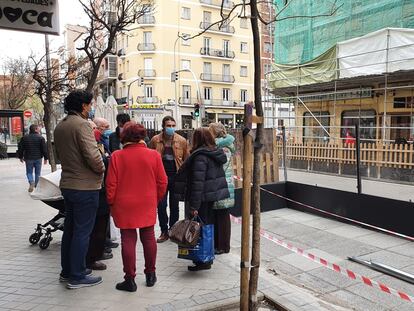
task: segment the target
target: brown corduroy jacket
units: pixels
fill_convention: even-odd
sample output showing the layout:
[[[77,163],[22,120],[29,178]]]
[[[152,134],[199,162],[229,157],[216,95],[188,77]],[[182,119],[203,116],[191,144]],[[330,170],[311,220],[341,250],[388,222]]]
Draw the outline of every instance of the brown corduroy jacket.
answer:
[[[178,134],[174,133],[172,141],[172,147],[176,166],[177,170],[178,170],[189,155],[190,151],[189,146],[185,138]],[[164,134],[162,133],[154,136],[149,143],[149,147],[156,150],[162,157],[164,150],[164,141],[162,135]]]
[[[54,133],[54,141],[57,154],[62,166],[62,171],[60,183],[60,188],[64,189],[83,190],[99,190],[102,184],[105,167],[95,139],[93,133],[91,126],[88,121],[79,114],[68,114],[56,127]]]

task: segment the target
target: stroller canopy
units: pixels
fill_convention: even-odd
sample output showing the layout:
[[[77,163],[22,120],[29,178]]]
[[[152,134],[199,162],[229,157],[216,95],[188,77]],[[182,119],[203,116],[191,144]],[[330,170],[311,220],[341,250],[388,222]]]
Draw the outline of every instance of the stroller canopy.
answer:
[[[37,186],[34,191],[30,194],[32,199],[37,200],[48,201],[52,201],[59,200],[63,199],[59,186],[61,175],[61,169],[54,172],[40,177],[39,182]]]

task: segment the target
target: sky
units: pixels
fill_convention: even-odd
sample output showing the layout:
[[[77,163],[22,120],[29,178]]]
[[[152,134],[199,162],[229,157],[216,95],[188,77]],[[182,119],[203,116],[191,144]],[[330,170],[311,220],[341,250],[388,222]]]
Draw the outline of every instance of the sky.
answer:
[[[26,58],[31,54],[31,51],[38,55],[43,55],[45,50],[44,44],[45,42],[45,38],[43,34],[32,33],[19,31],[0,29],[0,64],[8,57],[15,58],[21,57]],[[84,24],[87,19],[85,14],[78,0],[59,0],[60,33],[63,32],[65,24]],[[51,53],[63,44],[63,36],[49,35]]]

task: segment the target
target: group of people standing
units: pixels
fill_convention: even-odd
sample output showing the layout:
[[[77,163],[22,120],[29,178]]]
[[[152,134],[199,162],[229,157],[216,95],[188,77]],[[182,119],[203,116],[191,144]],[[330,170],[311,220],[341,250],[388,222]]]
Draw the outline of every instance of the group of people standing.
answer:
[[[91,268],[99,269],[97,251],[93,257],[88,255],[93,244],[104,245],[110,213],[121,234],[121,247],[124,275],[124,280],[116,285],[118,290],[136,291],[136,257],[137,229],[144,250],[146,285],[150,287],[156,283],[156,264],[157,244],[169,240],[168,231],[179,219],[179,201],[185,201],[185,218],[199,216],[204,224],[214,224],[216,254],[228,253],[230,249],[230,221],[229,208],[234,205],[234,189],[232,177],[232,155],[234,151],[234,137],[226,133],[224,126],[218,123],[194,130],[191,144],[175,132],[176,126],[175,119],[167,115],[162,122],[162,132],[148,141],[146,130],[142,125],[130,120],[127,114],[117,115],[118,127],[114,133],[109,133],[109,124],[99,119],[87,120],[92,107],[92,95],[84,91],[73,91],[65,98],[65,108],[68,114],[57,126],[54,133],[56,150],[62,165],[60,187],[65,201],[66,215],[62,241],[61,260],[62,269],[60,279],[67,282],[67,288],[78,288],[102,283],[102,277],[92,275]],[[191,271],[210,269],[213,262],[196,262],[187,269]],[[154,227],[156,223],[157,211],[161,234],[156,240]],[[170,211],[168,218],[167,205]]]

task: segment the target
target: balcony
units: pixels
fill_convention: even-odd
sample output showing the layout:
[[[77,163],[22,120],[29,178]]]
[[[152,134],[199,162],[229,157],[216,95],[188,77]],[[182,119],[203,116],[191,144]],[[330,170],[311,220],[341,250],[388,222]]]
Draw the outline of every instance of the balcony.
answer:
[[[142,69],[144,70],[139,70],[138,72],[138,76],[145,78],[155,78],[156,76],[156,71],[151,69]]]
[[[239,108],[244,106],[245,102],[235,101],[236,100],[210,99],[211,100],[204,99],[200,99],[201,103],[205,105],[207,107],[212,107],[210,106],[217,107],[235,107]],[[198,102],[197,98],[188,98],[180,97],[179,100],[179,104],[184,105],[194,105]]]
[[[141,26],[143,25],[147,25],[150,26],[154,25],[156,21],[154,16],[152,15],[143,15],[137,18],[137,24]]]
[[[207,6],[212,7],[221,8],[222,2],[224,1],[220,0],[199,0],[201,4]],[[234,6],[234,2],[232,1],[227,1],[225,0],[223,4],[223,9],[226,10],[231,10]]]
[[[233,75],[224,75],[207,73],[203,73],[200,75],[200,79],[203,81],[215,83],[217,82],[220,83],[229,83],[231,84],[235,82],[235,79]]]
[[[139,43],[137,47],[138,51],[143,52],[154,52],[156,48],[154,43]]]
[[[128,100],[127,102],[127,97],[123,97],[121,98],[116,98],[117,103],[118,105],[122,105],[127,104]]]
[[[140,104],[159,104],[160,102],[159,98],[157,96],[151,97],[142,96],[138,96],[137,99],[137,103]]]
[[[223,25],[217,24],[215,24],[212,26],[211,27],[212,23],[208,22],[200,22],[200,28],[207,31],[218,32],[224,33],[226,34],[230,34],[230,35],[235,33],[235,29],[233,26],[222,24]]]
[[[225,50],[214,49],[207,47],[202,47],[200,50],[200,54],[204,56],[218,57],[222,58],[233,59],[235,58],[235,54],[233,51]]]

